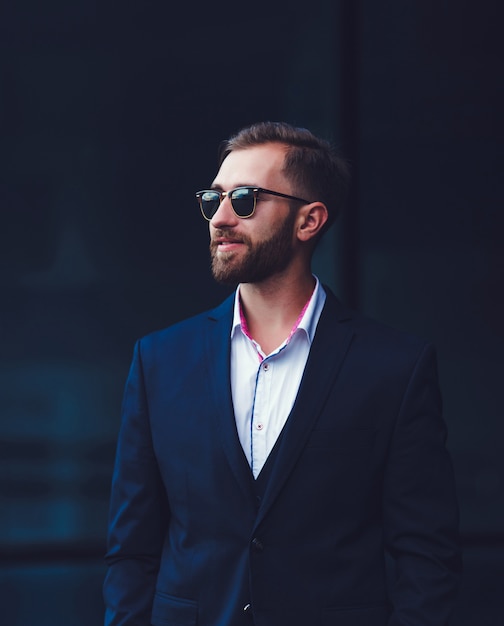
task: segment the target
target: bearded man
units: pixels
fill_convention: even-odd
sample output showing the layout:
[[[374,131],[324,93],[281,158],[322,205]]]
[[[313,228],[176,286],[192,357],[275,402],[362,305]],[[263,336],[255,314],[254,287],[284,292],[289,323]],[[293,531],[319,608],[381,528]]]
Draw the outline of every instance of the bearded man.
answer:
[[[244,129],[225,143],[217,175],[210,187],[195,194],[204,218],[209,222],[212,269],[215,280],[238,287],[219,307],[137,341],[125,392],[112,489],[105,597],[106,626],[445,626],[451,612],[461,568],[457,535],[458,515],[451,463],[445,446],[446,430],[442,417],[434,348],[427,342],[378,324],[343,306],[310,270],[315,246],[340,211],[348,188],[348,168],[329,143],[307,131],[282,123],[264,122]]]

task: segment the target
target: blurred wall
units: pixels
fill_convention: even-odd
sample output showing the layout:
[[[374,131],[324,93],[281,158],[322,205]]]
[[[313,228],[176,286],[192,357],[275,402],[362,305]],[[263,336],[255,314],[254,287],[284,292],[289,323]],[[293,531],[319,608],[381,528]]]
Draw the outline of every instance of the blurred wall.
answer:
[[[208,267],[208,233],[194,200],[194,192],[213,180],[218,142],[246,124],[267,118],[306,126],[340,144],[352,162],[354,184],[348,212],[327,236],[315,259],[315,270],[347,303],[384,322],[435,341],[460,501],[467,573],[453,624],[496,626],[504,621],[504,608],[498,589],[504,573],[503,354],[503,228],[501,183],[502,149],[497,2],[468,3],[394,0],[386,3],[318,0],[283,10],[259,1],[251,7],[172,7],[166,3],[22,2],[0,7],[0,216],[0,600],[5,621],[12,626],[90,625],[102,622],[101,588],[109,490],[122,391],[135,338],[218,303],[228,291],[213,284]]]

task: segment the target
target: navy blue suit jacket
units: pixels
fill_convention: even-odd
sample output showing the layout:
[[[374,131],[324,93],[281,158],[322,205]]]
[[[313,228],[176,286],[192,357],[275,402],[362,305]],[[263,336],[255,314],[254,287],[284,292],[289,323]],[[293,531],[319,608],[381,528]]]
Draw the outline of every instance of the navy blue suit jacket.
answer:
[[[296,401],[281,437],[264,496],[258,503],[250,470],[237,437],[230,390],[230,333],[233,304],[232,296],[214,310],[145,337],[137,343],[125,393],[113,480],[105,588],[106,626],[302,626],[442,626],[448,622],[459,578],[460,560],[457,538],[458,514],[450,460],[445,447],[446,430],[442,419],[434,350],[429,344],[371,321],[347,310],[328,292]],[[394,564],[392,576],[386,574],[385,554]]]

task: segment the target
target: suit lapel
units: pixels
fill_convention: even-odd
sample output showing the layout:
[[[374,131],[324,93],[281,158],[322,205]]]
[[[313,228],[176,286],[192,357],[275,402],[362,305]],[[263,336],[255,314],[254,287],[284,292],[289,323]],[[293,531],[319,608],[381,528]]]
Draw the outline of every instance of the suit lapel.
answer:
[[[252,475],[238,437],[232,402],[230,379],[230,338],[234,299],[234,293],[217,308],[210,312],[208,318],[209,324],[205,333],[206,343],[206,359],[209,364],[209,369],[211,381],[212,397],[218,417],[219,438],[232,471],[241,487],[249,498],[253,498],[251,487]]]
[[[351,342],[353,331],[344,322],[352,317],[352,313],[342,307],[331,292],[326,287],[327,297],[317,328],[296,400],[285,426],[277,456],[258,515],[257,524],[261,521],[287,479],[304,447],[307,439],[334,383]]]
[[[274,501],[293,468],[303,448],[338,374],[352,339],[353,331],[345,322],[353,317],[352,313],[343,307],[326,287],[327,299],[319,321],[297,397],[284,429],[277,456],[258,514],[256,524],[261,521]],[[238,437],[233,409],[230,382],[230,337],[234,299],[232,295],[208,315],[208,326],[205,334],[206,348],[206,358],[209,368],[212,396],[218,418],[219,438],[232,472],[240,486],[249,499],[254,497],[251,472]]]

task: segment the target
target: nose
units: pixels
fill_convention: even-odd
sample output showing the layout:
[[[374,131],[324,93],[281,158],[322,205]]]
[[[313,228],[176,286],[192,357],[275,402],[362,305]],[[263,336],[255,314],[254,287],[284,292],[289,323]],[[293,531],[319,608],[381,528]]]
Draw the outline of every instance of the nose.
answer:
[[[237,225],[238,219],[232,207],[230,198],[223,192],[221,195],[221,201],[217,210],[210,221],[210,224],[215,228],[221,228],[233,226]]]

